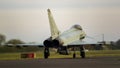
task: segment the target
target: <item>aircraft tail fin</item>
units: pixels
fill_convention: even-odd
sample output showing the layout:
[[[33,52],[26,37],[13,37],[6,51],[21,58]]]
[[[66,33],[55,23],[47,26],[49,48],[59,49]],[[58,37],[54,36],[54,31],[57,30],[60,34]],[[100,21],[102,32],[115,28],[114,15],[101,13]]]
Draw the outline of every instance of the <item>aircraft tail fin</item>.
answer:
[[[54,19],[50,10],[50,9],[47,10],[48,12],[49,23],[50,25],[51,35],[52,39],[54,39],[59,36],[59,32],[60,33],[55,23]]]

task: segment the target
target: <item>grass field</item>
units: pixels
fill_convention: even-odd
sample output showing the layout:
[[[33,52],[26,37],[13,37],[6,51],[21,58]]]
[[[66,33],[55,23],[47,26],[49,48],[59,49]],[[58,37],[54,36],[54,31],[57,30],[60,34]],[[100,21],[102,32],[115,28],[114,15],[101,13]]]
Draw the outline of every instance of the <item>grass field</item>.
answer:
[[[96,51],[90,51],[86,52],[86,56],[87,58],[92,57],[98,57],[109,56],[113,57],[111,56],[120,56],[120,50],[100,50]],[[21,60],[22,59],[21,56],[22,53],[18,52],[20,53],[1,53],[0,56],[0,60]],[[48,58],[72,58],[72,51],[70,55],[59,55],[58,53],[52,52],[51,51],[51,56]],[[40,52],[34,52],[32,53],[36,54],[36,58],[34,59],[43,58],[43,52],[42,51]],[[80,57],[80,53],[79,52],[75,52],[77,53],[76,57]],[[30,53],[28,52],[26,52],[26,53]],[[24,52],[24,53],[25,53],[25,52]]]

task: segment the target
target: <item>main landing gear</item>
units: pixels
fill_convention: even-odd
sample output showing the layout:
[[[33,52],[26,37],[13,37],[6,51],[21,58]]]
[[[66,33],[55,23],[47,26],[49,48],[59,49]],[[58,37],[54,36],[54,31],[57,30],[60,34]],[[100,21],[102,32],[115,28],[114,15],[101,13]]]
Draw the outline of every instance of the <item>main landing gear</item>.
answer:
[[[85,50],[84,46],[80,46],[80,54],[81,58],[85,58]]]
[[[73,58],[77,58],[76,57],[75,46],[73,49],[74,53],[73,54]]]
[[[50,55],[49,48],[47,47],[45,47],[44,52],[44,58],[47,59]]]
[[[85,51],[84,46],[80,46],[80,54],[81,58],[85,58]],[[73,56],[73,58],[76,58],[75,46],[73,50],[74,51]]]
[[[44,52],[44,58],[47,59],[50,55],[49,47],[45,47]],[[85,51],[84,46],[80,46],[80,54],[81,58],[85,58]],[[75,46],[74,49],[73,58],[76,58]]]

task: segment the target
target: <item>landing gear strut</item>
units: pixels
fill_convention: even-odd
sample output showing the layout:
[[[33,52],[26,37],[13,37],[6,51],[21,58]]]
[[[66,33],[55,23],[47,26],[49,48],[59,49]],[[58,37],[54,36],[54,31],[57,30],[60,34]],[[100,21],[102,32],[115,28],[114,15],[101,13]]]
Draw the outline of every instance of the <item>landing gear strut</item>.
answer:
[[[50,55],[49,48],[45,47],[44,52],[44,58],[47,59]]]
[[[85,51],[84,46],[80,46],[80,54],[81,58],[85,58]]]
[[[76,57],[75,46],[73,49],[74,53],[73,54],[73,58],[77,58]]]

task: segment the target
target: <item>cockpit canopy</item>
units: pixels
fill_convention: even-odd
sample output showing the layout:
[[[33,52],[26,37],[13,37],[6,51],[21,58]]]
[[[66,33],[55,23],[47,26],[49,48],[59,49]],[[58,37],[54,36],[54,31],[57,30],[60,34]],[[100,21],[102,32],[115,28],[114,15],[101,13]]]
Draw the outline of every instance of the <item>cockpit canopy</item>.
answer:
[[[77,25],[72,26],[72,28],[73,28],[77,29],[82,30],[82,27],[81,26],[77,24]]]

